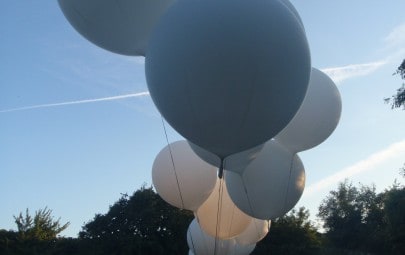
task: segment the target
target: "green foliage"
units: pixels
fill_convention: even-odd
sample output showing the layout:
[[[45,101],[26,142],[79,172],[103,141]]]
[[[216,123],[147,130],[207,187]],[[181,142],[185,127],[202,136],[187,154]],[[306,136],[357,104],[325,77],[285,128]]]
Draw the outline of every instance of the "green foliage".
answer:
[[[402,77],[401,78],[405,80],[405,59],[404,59],[400,66],[399,66],[394,74],[398,74]]]
[[[391,107],[394,108],[400,108],[402,105],[404,110],[405,108],[405,84],[403,83],[401,87],[397,89],[396,94],[394,94],[391,98],[387,98],[384,100],[388,103],[391,102]],[[394,74],[395,75],[400,75],[400,76],[404,81],[405,79],[405,59],[404,59],[400,66],[397,69]]]
[[[52,240],[38,240],[34,239],[28,240],[23,240],[19,239],[18,233],[13,231],[0,230],[0,254],[3,255],[85,255],[92,254],[87,247],[83,241],[82,243],[79,239],[69,238],[59,238]]]
[[[365,186],[355,187],[346,181],[339,184],[338,189],[330,192],[329,196],[324,200],[320,206],[318,215],[323,221],[326,232],[325,237],[328,242],[326,246],[331,251],[330,254],[405,254],[405,245],[403,244],[405,240],[405,189],[396,184],[389,189],[381,193],[377,193],[374,186],[369,187]]]
[[[19,237],[22,240],[28,240],[32,239],[39,240],[51,240],[56,238],[59,233],[60,233],[68,227],[70,223],[68,222],[62,225],[60,223],[60,218],[56,220],[52,217],[52,211],[46,207],[37,211],[36,210],[34,217],[31,216],[27,207],[25,215],[24,217],[21,211],[18,217],[14,216],[15,222],[17,226]]]
[[[0,230],[0,254],[25,255],[35,255],[58,254],[62,255],[67,254],[80,254],[78,253],[66,253],[70,250],[65,246],[64,238],[58,238],[58,234],[64,230],[69,226],[69,222],[62,225],[60,223],[60,218],[56,220],[52,216],[52,211],[46,207],[37,211],[36,211],[34,216],[31,216],[28,209],[26,211],[24,216],[22,212],[18,216],[14,216],[14,218],[18,231],[10,231]]]
[[[393,254],[405,254],[405,188],[404,187],[400,188],[394,188],[386,192],[386,198],[384,203],[386,219],[389,236]]]
[[[322,243],[322,239],[316,228],[309,219],[309,211],[302,207],[297,210],[294,209],[288,214],[273,221],[269,233],[263,240],[258,243],[256,248],[252,254],[258,255],[261,254],[297,254],[317,254],[319,251]]]
[[[96,253],[100,254],[186,254],[188,250],[186,239],[186,231],[193,217],[191,212],[178,209],[168,204],[164,201],[150,188],[143,187],[136,191],[131,197],[125,194],[113,205],[112,205],[107,213],[103,215],[99,214],[95,215],[94,219],[83,226],[83,230],[79,234],[80,239],[86,240],[102,249],[104,253]]]

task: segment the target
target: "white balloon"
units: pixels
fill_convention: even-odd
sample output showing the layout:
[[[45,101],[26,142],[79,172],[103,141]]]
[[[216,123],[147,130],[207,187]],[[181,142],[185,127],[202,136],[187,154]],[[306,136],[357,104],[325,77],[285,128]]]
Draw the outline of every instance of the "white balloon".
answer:
[[[264,144],[257,146],[252,148],[238,153],[233,154],[225,158],[223,165],[224,169],[231,171],[242,173],[243,171],[252,160],[254,160],[261,150],[263,148]],[[190,142],[189,141],[190,146],[195,153],[202,159],[208,163],[214,166],[219,167],[221,166],[221,159],[216,155]]]
[[[187,233],[187,241],[189,248],[189,254],[204,255],[214,255],[212,254],[221,255],[246,255],[251,253],[254,249],[256,245],[255,244],[247,245],[242,245],[237,243],[235,239],[228,239],[226,240],[216,239],[203,231],[198,223],[198,222],[195,218],[189,226]]]
[[[267,234],[269,232],[270,228],[271,221],[267,220],[262,220],[254,218],[253,218],[251,222],[247,228],[240,234],[235,238],[238,244],[246,246],[249,245],[254,244],[258,242],[264,238]]]
[[[218,179],[217,183],[209,198],[199,207],[195,214],[202,229],[208,234],[220,239],[230,239],[240,234],[247,228],[250,223],[252,218],[244,213],[234,204],[229,196],[226,186],[223,179]]]
[[[340,94],[334,82],[324,73],[316,68],[312,68],[311,76],[307,93],[299,110],[291,122],[274,138],[287,147],[292,151],[297,152],[310,149],[318,145],[327,139],[333,132],[337,126],[341,115],[341,111],[342,107]]]
[[[211,255],[215,254],[220,255],[228,255],[232,246],[236,244],[235,240],[232,239],[226,240],[217,239],[211,236],[204,232],[198,223],[196,219],[194,219],[189,226],[187,233],[187,241],[189,248],[194,254],[199,255]]]
[[[93,43],[102,48],[116,53],[125,55],[144,56],[147,46],[150,34],[160,17],[175,0],[58,0],[60,8],[69,22],[80,34]]]
[[[152,169],[152,182],[158,194],[168,203],[179,208],[186,209],[194,211],[209,197],[215,186],[217,177],[217,169],[199,158],[191,149],[187,141],[177,141],[163,148],[156,157]]]
[[[230,255],[247,255],[251,253],[255,249],[256,245],[256,243],[251,244],[247,245],[242,245],[236,242],[235,243],[231,248],[229,254]]]
[[[271,0],[203,0],[190,0],[175,2],[161,18],[150,40],[145,61],[145,69],[148,87],[152,98],[159,111],[175,130],[188,140],[222,158],[251,148],[269,140],[285,127],[295,114],[302,102],[308,85],[311,66],[308,43],[301,25],[292,12],[282,2]]]
[[[256,158],[248,166],[242,174],[226,171],[225,176],[227,186],[230,196],[235,204],[245,213],[255,218],[262,219],[274,219],[283,215],[293,208],[300,198],[303,192],[305,184],[305,171],[300,158],[275,140],[268,141],[262,150]]]

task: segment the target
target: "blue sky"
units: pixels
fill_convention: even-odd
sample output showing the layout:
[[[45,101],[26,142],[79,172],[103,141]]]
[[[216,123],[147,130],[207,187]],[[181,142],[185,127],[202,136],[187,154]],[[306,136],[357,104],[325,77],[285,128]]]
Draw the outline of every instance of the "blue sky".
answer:
[[[117,55],[99,48],[84,39],[68,24],[55,1],[35,1],[5,0],[0,3],[0,192],[0,228],[14,229],[13,216],[28,208],[32,211],[48,206],[63,222],[70,221],[72,225],[62,234],[75,237],[83,224],[94,217],[94,213],[105,213],[110,205],[120,197],[120,193],[131,193],[144,183],[151,185],[151,166],[156,155],[166,144],[161,118],[148,95],[144,74],[144,58]],[[327,141],[315,148],[299,154],[306,168],[307,180],[306,189],[299,204],[309,208],[313,217],[321,200],[344,178],[349,178],[353,183],[374,184],[381,190],[391,185],[396,178],[401,181],[398,171],[405,161],[405,111],[392,109],[383,102],[383,98],[391,96],[401,84],[400,78],[391,75],[405,56],[405,2],[401,0],[383,1],[348,0],[336,1],[292,1],[302,18],[310,45],[313,66],[325,71],[335,80],[342,95],[343,111],[339,126]],[[173,142],[181,138],[169,127],[169,140]]]

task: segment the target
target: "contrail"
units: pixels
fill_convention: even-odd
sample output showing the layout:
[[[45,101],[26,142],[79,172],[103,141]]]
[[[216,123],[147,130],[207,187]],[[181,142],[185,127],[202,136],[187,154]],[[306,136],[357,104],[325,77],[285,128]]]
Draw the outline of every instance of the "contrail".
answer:
[[[368,74],[372,73],[380,68],[386,64],[387,64],[387,61],[383,60],[379,61],[360,64],[354,64],[338,67],[326,68],[322,69],[322,71],[329,75],[331,78],[335,83],[339,83],[345,80],[355,77],[368,75]]]
[[[347,178],[366,172],[370,170],[374,167],[383,163],[393,158],[401,155],[405,155],[405,140],[392,144],[388,147],[384,149],[369,156],[369,157],[341,170],[334,174],[325,178],[318,182],[309,186],[305,191],[305,195],[311,195],[322,189],[327,188]]]
[[[128,94],[116,96],[100,98],[71,101],[67,102],[55,103],[36,105],[23,107],[15,108],[0,110],[0,113],[29,110],[34,109],[53,107],[69,105],[80,104],[92,103],[94,102],[109,101],[118,100],[128,98],[145,96],[149,95],[149,91],[144,91],[146,92],[143,92]]]

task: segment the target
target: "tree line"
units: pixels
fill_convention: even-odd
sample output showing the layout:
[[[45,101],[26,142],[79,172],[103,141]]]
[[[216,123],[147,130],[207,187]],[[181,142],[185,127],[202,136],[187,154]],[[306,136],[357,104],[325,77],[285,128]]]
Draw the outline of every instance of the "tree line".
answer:
[[[77,238],[57,237],[70,223],[61,224],[60,219],[54,220],[49,209],[38,210],[32,218],[28,212],[14,217],[18,230],[0,230],[0,254],[113,254],[121,255],[128,254],[187,254],[188,250],[186,239],[187,228],[194,217],[192,212],[176,208],[163,201],[151,187],[142,187],[131,195],[123,194],[109,209],[106,214],[98,214],[83,226]],[[252,254],[351,254],[355,255],[384,254],[405,254],[405,187],[395,183],[384,191],[377,194],[375,186],[354,185],[348,181],[339,184],[338,188],[330,192],[320,205],[317,215],[323,224],[319,229],[309,218],[309,211],[303,207],[293,210],[286,215],[273,221],[268,235],[258,243]]]

